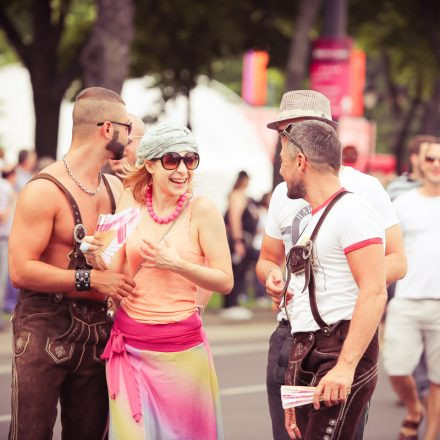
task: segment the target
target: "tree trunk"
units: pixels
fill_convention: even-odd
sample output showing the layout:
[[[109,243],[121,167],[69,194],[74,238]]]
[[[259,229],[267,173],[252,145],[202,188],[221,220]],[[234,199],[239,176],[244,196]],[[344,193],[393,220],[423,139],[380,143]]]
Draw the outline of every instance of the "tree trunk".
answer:
[[[421,128],[420,132],[424,134],[429,134],[437,136],[440,135],[440,116],[439,112],[440,92],[440,77],[436,81],[434,90],[433,94],[431,98],[424,106],[421,124]]]
[[[301,4],[295,26],[295,31],[292,36],[287,65],[286,86],[286,91],[300,89],[305,77],[308,64],[308,60],[310,49],[310,43],[309,34],[320,8],[321,0],[301,0]],[[274,161],[273,188],[282,181],[279,171],[280,165],[280,158],[279,154],[281,150],[281,143],[278,139]]]
[[[56,159],[57,146],[58,140],[59,120],[60,110],[63,94],[59,95],[55,95],[50,85],[33,80],[32,83],[36,123],[35,128],[35,147],[38,157],[46,156],[50,156]]]
[[[408,111],[405,116],[402,120],[399,131],[397,132],[396,139],[393,146],[393,151],[395,155],[397,161],[396,166],[397,170],[397,174],[401,174],[403,170],[404,156],[405,148],[407,141],[408,136],[410,132],[411,125],[415,119],[415,116],[421,102],[421,96],[422,82],[419,78],[417,85],[417,89],[415,97],[411,100]]]
[[[106,87],[119,93],[121,92],[123,83],[128,75],[129,67],[129,58],[131,41],[134,33],[133,26],[133,13],[134,11],[133,0],[97,0],[98,8],[98,14],[97,21],[93,30],[89,41],[80,58],[80,62],[83,72],[83,82],[85,87],[96,86]]]

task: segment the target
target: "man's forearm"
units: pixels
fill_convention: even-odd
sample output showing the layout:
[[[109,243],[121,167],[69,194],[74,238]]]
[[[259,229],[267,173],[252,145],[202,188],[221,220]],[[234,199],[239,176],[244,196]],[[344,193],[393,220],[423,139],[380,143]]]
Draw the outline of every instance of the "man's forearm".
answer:
[[[12,282],[16,287],[45,292],[62,292],[71,290],[75,288],[74,277],[75,275],[73,270],[62,269],[40,261],[28,261],[19,268],[11,269],[11,278]]]
[[[374,292],[368,291],[364,291],[361,289],[357,300],[347,336],[337,363],[340,363],[355,368],[365,352],[375,333],[381,318],[386,301],[386,293],[385,289],[379,289]]]
[[[385,256],[385,262],[386,282],[387,286],[390,284],[395,282],[403,278],[406,274],[407,268],[407,264],[405,256],[400,254],[392,253]]]

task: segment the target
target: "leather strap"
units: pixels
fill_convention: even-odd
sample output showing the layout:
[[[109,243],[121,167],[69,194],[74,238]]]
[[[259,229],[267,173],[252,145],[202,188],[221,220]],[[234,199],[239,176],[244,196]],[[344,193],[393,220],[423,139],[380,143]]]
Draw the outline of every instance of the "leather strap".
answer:
[[[309,275],[308,285],[309,297],[309,301],[313,317],[321,329],[324,333],[330,335],[331,333],[329,325],[324,321],[319,312],[317,305],[315,287],[315,280],[313,268],[313,249],[312,249],[310,257],[306,266],[306,271]],[[318,233],[326,217],[336,202],[346,194],[348,194],[348,191],[344,190],[336,195],[330,202],[326,207],[314,229],[310,238],[310,242],[314,243]]]
[[[80,245],[82,240],[87,233],[82,221],[80,210],[75,200],[71,194],[61,182],[53,176],[47,173],[39,173],[30,180],[45,179],[50,181],[56,185],[65,195],[70,205],[72,212],[74,223],[73,233],[74,243],[72,251],[68,254],[69,262],[68,269],[90,269],[93,267],[89,266],[83,253],[80,249]],[[114,197],[109,184],[105,176],[103,175],[104,184],[109,195],[112,213],[113,215],[116,209],[116,205]]]
[[[315,279],[313,269],[313,245],[319,231],[326,217],[337,201],[349,192],[345,190],[342,190],[329,202],[317,223],[311,235],[310,240],[306,243],[307,251],[309,254],[305,268],[305,283],[303,291],[308,287],[309,295],[309,301],[312,314],[315,321],[326,335],[330,335],[334,326],[335,325],[330,326],[325,322],[319,313],[317,305],[315,287]],[[283,295],[286,313],[288,318],[286,302],[287,292],[291,276],[290,266],[287,261],[287,278],[285,286],[283,290]]]

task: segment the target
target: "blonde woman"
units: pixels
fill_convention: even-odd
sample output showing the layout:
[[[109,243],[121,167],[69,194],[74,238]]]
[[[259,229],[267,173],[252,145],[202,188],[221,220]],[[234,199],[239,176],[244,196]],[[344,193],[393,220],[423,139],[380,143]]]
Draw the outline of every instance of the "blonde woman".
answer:
[[[124,181],[126,189],[118,208],[139,207],[141,211],[140,221],[136,229],[113,259],[110,269],[123,272],[132,277],[136,283],[135,293],[121,300],[111,337],[103,356],[107,361],[106,367],[110,399],[110,439],[205,439],[223,439],[217,381],[209,346],[198,314],[196,297],[199,288],[228,294],[233,285],[231,260],[222,216],[212,203],[204,197],[193,197],[191,187],[194,171],[199,163],[198,149],[189,129],[162,124],[144,135],[137,151],[137,162]],[[101,265],[99,255],[102,250],[98,239],[88,239],[88,256],[92,257],[95,265]]]

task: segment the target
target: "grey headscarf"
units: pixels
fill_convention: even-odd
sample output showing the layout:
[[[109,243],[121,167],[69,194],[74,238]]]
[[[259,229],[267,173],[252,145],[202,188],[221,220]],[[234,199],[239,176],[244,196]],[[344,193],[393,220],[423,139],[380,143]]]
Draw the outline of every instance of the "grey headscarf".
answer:
[[[146,132],[142,138],[136,152],[136,165],[141,166],[145,160],[149,160],[163,156],[165,153],[187,151],[199,153],[194,137],[189,129],[183,126],[175,126],[164,123],[162,123],[153,129]]]

